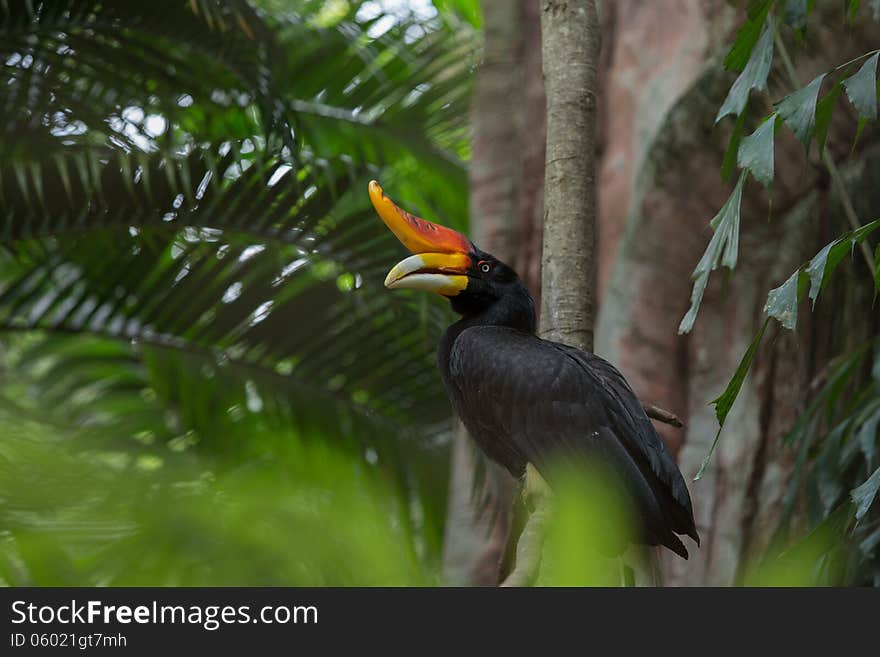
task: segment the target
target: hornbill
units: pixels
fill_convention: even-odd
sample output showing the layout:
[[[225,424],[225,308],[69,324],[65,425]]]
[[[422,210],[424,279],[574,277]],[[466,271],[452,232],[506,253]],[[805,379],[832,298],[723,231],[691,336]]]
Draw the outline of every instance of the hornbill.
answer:
[[[559,459],[570,462],[599,462],[612,472],[617,483],[629,498],[638,530],[636,540],[652,545],[664,545],[685,559],[689,554],[677,534],[689,535],[699,544],[690,497],[681,473],[626,380],[611,364],[596,355],[565,345],[536,337],[536,314],[533,299],[513,269],[481,250],[458,231],[418,218],[396,206],[375,180],[369,183],[369,196],[380,218],[412,254],[393,267],[384,281],[388,289],[418,289],[440,294],[450,301],[452,309],[463,317],[446,330],[437,349],[440,374],[454,410],[486,456],[504,466],[514,477],[544,476]]]

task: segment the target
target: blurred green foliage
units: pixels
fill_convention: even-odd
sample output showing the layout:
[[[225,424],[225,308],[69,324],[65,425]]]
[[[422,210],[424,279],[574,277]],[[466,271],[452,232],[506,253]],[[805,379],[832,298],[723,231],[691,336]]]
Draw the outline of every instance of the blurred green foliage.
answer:
[[[365,192],[368,179],[380,178],[415,210],[466,231],[467,100],[479,46],[477,2],[318,2],[311,0],[161,0],[149,3],[108,0],[41,0],[0,4],[0,52],[4,92],[0,118],[0,576],[6,584],[261,584],[423,584],[437,582],[447,480],[444,436],[449,428],[448,406],[433,368],[435,343],[449,316],[443,304],[383,291],[384,271],[402,249],[374,215]]]
[[[625,497],[619,494],[614,485],[614,474],[597,469],[577,469],[561,467],[554,469],[554,501],[546,538],[539,584],[551,586],[619,586],[626,583],[622,570],[623,564],[617,556],[625,553],[634,536],[634,517]]]
[[[5,528],[0,573],[8,585],[395,585],[426,584],[432,581],[431,555],[415,541],[406,503],[380,471],[351,454],[315,441],[304,441],[289,430],[262,434],[246,431],[238,439],[270,443],[273,457],[231,464],[215,459],[102,450],[85,451],[38,422],[22,420],[19,413],[0,412],[4,440],[0,444],[0,520]]]

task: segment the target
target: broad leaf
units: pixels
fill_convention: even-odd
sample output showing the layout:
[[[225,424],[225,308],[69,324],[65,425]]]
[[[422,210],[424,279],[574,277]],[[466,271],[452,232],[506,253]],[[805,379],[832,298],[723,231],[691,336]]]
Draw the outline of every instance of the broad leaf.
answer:
[[[858,127],[854,142],[857,143],[867,122],[876,120],[878,112],[877,105],[877,66],[880,53],[875,53],[872,57],[868,58],[857,73],[843,80],[842,84],[848,97],[858,113]]]
[[[836,82],[830,91],[817,103],[814,132],[818,144],[820,157],[823,152],[835,105],[840,95],[842,87],[839,82]]]
[[[747,170],[760,182],[768,188],[774,179],[774,136],[778,117],[775,113],[769,117],[750,135],[742,139],[739,149],[737,159],[739,167]]]
[[[880,218],[861,227],[857,230],[846,234],[828,244],[813,257],[806,268],[810,281],[810,287],[809,296],[814,306],[820,292],[824,288],[840,261],[870,234],[880,226]]]
[[[739,241],[740,209],[744,184],[748,173],[743,170],[731,195],[710,223],[714,233],[704,253],[692,274],[694,285],[691,297],[691,306],[679,325],[678,334],[686,334],[692,329],[710,273],[720,265],[734,270],[737,261]]]
[[[737,118],[730,136],[723,158],[721,173],[722,180],[726,182],[730,180],[733,174],[737,169],[737,162],[739,150],[742,139],[744,126],[747,113],[746,111],[742,111]]]
[[[749,61],[756,45],[759,41],[759,36],[763,37],[762,29],[766,29],[768,23],[767,18],[773,0],[760,0],[750,6],[747,18],[739,30],[734,43],[725,58],[724,67],[730,70],[742,71]]]
[[[826,267],[829,255],[833,247],[841,243],[838,239],[822,248],[810,261],[806,269],[808,275],[810,280],[810,287],[809,296],[814,306],[817,299],[818,295],[822,288],[825,278]]]
[[[880,468],[878,468],[863,484],[851,491],[851,498],[856,505],[856,519],[860,520],[865,516],[873,502],[880,487]]]
[[[872,120],[877,119],[877,67],[880,53],[875,53],[872,57],[868,58],[857,73],[843,80],[842,84],[848,97],[857,111],[859,119]]]
[[[679,335],[689,333],[692,329],[707,285],[710,272],[706,271],[699,274],[695,277],[690,300],[690,306],[687,312],[681,321],[678,330]]]
[[[717,215],[711,220],[710,224],[715,231],[713,237],[714,245],[710,243],[696,270],[712,270],[717,267],[719,253],[721,257],[720,264],[730,269],[734,269],[737,264],[739,241],[740,212],[743,189],[746,177],[744,172],[740,177],[734,190]]]
[[[787,329],[794,330],[796,326],[798,301],[799,278],[802,271],[796,270],[785,283],[769,292],[764,311],[767,315],[779,321]]]
[[[801,142],[807,147],[813,134],[817,101],[820,87],[826,74],[823,73],[816,77],[806,86],[790,94],[776,104],[776,109],[783,120]]]
[[[751,89],[766,90],[767,80],[773,59],[773,22],[771,18],[767,18],[756,44],[750,50],[751,54],[745,67],[735,81],[723,103],[715,119],[716,123],[729,114],[740,115],[745,108]]]
[[[730,410],[740,391],[743,382],[751,366],[755,354],[761,342],[769,320],[765,320],[760,329],[751,342],[731,380],[723,393],[711,402],[715,406],[716,416],[719,423],[723,427]]]

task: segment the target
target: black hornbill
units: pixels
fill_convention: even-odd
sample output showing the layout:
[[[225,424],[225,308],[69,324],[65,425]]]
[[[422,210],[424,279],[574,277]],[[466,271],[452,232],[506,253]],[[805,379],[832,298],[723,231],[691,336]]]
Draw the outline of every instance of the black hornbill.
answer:
[[[681,473],[626,380],[610,363],[591,353],[536,337],[536,307],[527,289],[511,268],[482,250],[458,232],[414,216],[394,205],[375,180],[369,184],[370,199],[383,222],[413,254],[393,267],[385,280],[386,288],[427,290],[445,296],[462,319],[449,326],[439,343],[438,357],[440,374],[454,409],[483,452],[521,479],[531,465],[542,477],[558,458],[570,461],[598,460],[610,469],[630,500],[640,529],[638,540],[651,545],[664,545],[685,559],[689,554],[677,534],[689,535],[699,544],[689,493]]]

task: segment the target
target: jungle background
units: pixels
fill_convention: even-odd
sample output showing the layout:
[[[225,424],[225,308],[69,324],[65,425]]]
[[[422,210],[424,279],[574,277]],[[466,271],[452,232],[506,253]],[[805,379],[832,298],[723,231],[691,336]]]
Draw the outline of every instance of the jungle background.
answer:
[[[156,0],[2,0],[0,4],[0,475],[0,582],[9,585],[385,585],[494,584],[511,533],[515,483],[480,459],[453,421],[433,360],[438,337],[453,317],[443,300],[386,292],[381,281],[403,250],[372,212],[365,186],[374,177],[406,209],[462,231],[516,268],[539,295],[545,110],[539,0]],[[688,481],[703,542],[687,562],[664,554],[665,583],[677,585],[792,584],[880,585],[880,514],[874,501],[880,481],[880,315],[877,311],[880,165],[876,78],[880,7],[876,2],[823,1],[621,0],[600,3],[596,352],[619,367],[640,397],[677,413],[685,428],[659,427]],[[554,583],[592,583],[576,563]],[[492,480],[491,513],[475,490]],[[562,538],[575,555],[579,533]]]

